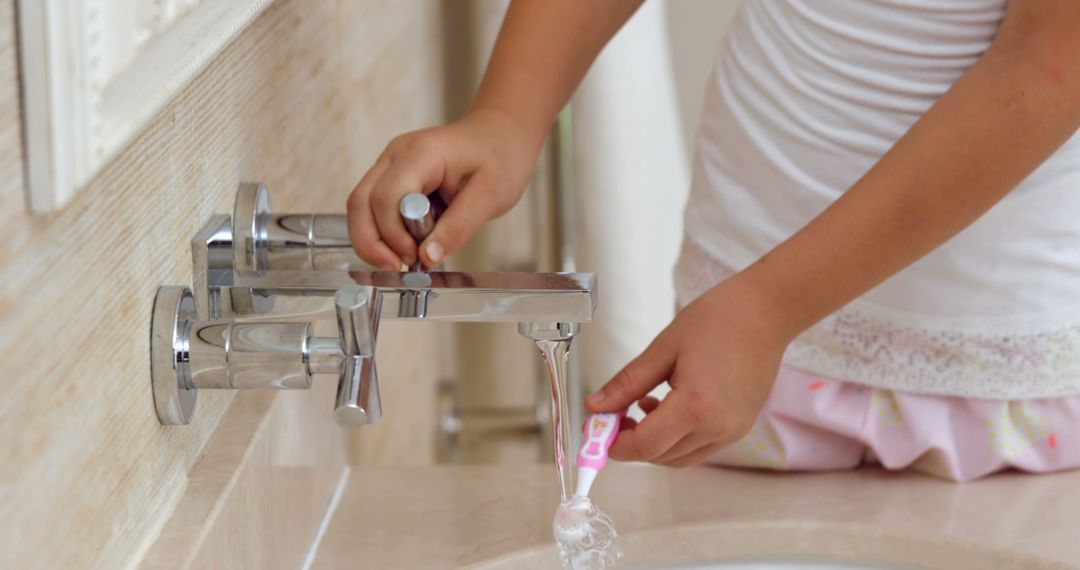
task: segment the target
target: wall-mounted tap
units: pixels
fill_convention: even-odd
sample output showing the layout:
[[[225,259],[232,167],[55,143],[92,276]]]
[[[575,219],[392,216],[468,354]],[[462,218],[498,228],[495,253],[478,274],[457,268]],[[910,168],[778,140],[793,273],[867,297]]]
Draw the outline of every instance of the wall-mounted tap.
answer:
[[[165,424],[187,424],[193,415],[199,389],[310,389],[313,375],[335,373],[340,376],[334,418],[342,426],[363,425],[377,420],[381,413],[374,360],[378,325],[384,319],[431,320],[466,322],[515,322],[521,334],[534,340],[571,339],[578,331],[579,323],[591,321],[596,302],[594,274],[533,273],[391,272],[369,270],[351,253],[344,216],[308,214],[272,214],[265,186],[242,184],[232,218],[216,215],[193,242],[194,291],[184,287],[160,287],[153,311],[151,357],[154,399],[160,421]],[[415,238],[421,240],[434,225],[433,207],[419,203],[423,196],[411,196],[401,209]],[[312,328],[321,320],[337,321],[337,338],[314,336]]]

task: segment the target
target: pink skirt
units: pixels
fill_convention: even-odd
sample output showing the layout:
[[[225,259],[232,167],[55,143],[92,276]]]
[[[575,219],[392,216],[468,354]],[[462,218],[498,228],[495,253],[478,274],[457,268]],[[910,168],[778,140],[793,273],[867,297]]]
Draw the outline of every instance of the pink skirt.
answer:
[[[969,481],[1007,468],[1039,473],[1080,467],[1080,397],[1015,400],[991,400],[908,393],[886,390],[824,377],[783,365],[770,395],[749,434],[720,452],[710,461],[721,465],[799,471],[846,469],[870,462],[895,470],[909,468],[956,481]]]

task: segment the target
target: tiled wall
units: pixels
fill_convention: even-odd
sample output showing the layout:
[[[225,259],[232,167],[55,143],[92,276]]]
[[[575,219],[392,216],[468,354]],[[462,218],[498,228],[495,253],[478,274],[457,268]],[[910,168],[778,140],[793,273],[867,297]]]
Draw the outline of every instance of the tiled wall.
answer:
[[[0,568],[124,568],[139,560],[190,485],[204,449],[223,434],[213,432],[218,425],[269,434],[270,460],[297,464],[342,463],[345,437],[329,423],[333,381],[322,382],[315,392],[262,396],[202,392],[194,425],[180,428],[159,427],[151,403],[148,367],[149,311],[157,285],[190,283],[189,238],[211,214],[229,211],[237,182],[258,179],[270,186],[277,210],[342,211],[346,195],[389,138],[400,132],[440,122],[444,118],[442,2],[434,1],[343,0],[329,1],[278,0],[172,101],[133,142],[61,212],[33,217],[25,211],[21,174],[13,0],[0,3],[0,355]],[[432,369],[413,366],[413,351],[434,344],[426,329],[385,327],[379,344],[386,416],[378,428],[359,434],[359,447],[401,454],[403,445],[422,460],[431,446]],[[326,507],[315,487],[308,508]],[[251,531],[270,522],[254,517]],[[255,413],[244,422],[230,416]],[[280,425],[261,426],[263,416]]]

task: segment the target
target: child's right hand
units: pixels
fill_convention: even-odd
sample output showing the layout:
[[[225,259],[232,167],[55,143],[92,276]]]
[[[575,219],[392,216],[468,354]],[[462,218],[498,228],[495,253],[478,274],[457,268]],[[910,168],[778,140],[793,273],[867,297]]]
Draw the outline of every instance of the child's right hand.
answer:
[[[385,270],[398,271],[403,263],[410,266],[418,257],[425,266],[435,266],[457,250],[485,223],[509,210],[521,197],[530,176],[543,138],[528,134],[509,115],[496,110],[475,110],[456,123],[404,134],[391,141],[351,194],[347,203],[349,232],[353,247],[363,260]],[[401,220],[398,208],[401,197],[412,192],[432,193],[438,190],[449,207],[438,221],[431,235],[418,247]]]

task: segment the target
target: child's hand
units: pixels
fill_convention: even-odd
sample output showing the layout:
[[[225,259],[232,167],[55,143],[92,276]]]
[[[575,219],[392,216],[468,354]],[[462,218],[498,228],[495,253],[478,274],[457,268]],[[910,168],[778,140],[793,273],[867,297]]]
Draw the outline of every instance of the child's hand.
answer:
[[[348,219],[351,242],[358,255],[367,262],[386,270],[398,271],[403,263],[410,265],[419,257],[426,266],[434,266],[461,247],[484,223],[506,212],[517,202],[524,190],[542,141],[526,135],[507,115],[496,111],[479,110],[452,124],[409,133],[393,140],[355,188],[348,200]],[[419,248],[403,224],[398,210],[400,198],[411,192],[430,193],[438,190],[449,205],[432,233]]]
[[[717,286],[686,307],[640,356],[631,362],[599,391],[585,401],[590,412],[607,412],[623,409],[639,399],[647,417],[637,425],[628,419],[610,450],[610,458],[626,461],[646,461],[676,467],[687,466],[702,462],[718,450],[742,437],[749,431],[775,380],[782,354],[792,335],[774,324],[752,290],[736,282],[737,277]],[[648,391],[666,379],[673,389],[659,405],[653,398],[644,398]]]

